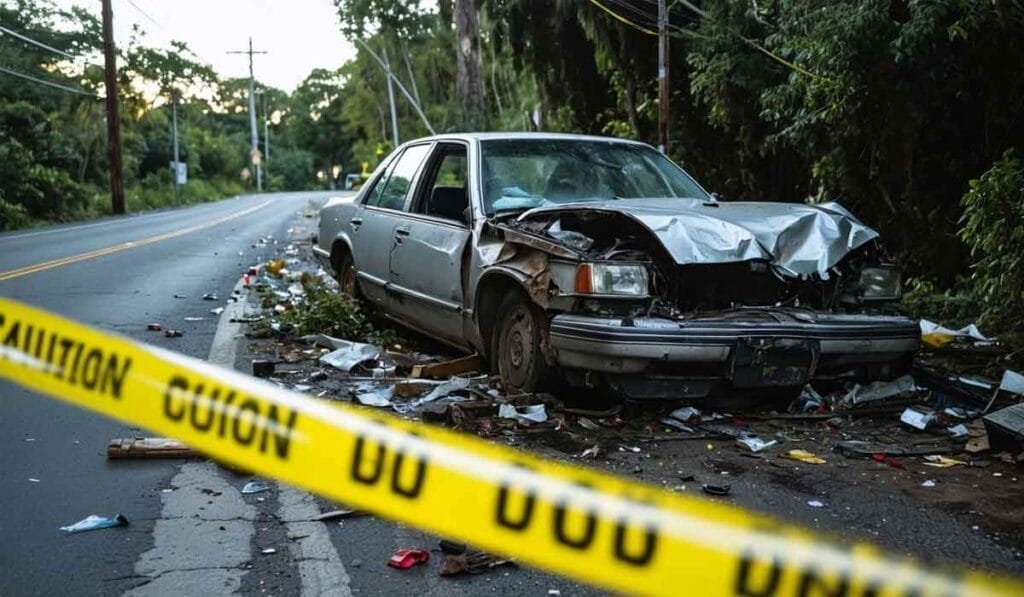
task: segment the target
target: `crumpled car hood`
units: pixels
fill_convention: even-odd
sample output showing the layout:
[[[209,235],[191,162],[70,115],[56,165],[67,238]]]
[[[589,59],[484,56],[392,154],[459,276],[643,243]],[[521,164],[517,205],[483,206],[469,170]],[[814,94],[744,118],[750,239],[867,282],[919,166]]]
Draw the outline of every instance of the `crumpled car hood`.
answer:
[[[766,260],[784,274],[792,276],[824,275],[849,252],[877,237],[878,233],[863,224],[836,202],[815,205],[763,202],[713,202],[691,199],[665,198],[612,200],[553,205],[532,209],[519,216],[518,221],[548,219],[560,213],[601,212],[622,214],[633,219],[652,232],[678,264],[702,264]]]

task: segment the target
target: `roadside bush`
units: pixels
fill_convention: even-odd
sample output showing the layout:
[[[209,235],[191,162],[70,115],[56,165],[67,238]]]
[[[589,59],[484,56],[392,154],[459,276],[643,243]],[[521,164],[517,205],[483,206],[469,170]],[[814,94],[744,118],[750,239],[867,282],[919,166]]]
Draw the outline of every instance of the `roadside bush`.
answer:
[[[13,230],[30,225],[32,221],[26,209],[22,205],[10,203],[4,200],[2,191],[0,193],[0,231]]]
[[[978,179],[970,181],[970,189],[963,197],[960,237],[971,250],[971,284],[980,297],[982,310],[982,324],[996,331],[1006,331],[1024,328],[1024,227],[1024,167],[1019,151],[1010,149]]]
[[[967,278],[962,278],[954,289],[939,290],[933,281],[922,279],[908,279],[902,302],[903,307],[915,318],[931,320],[953,328],[959,328],[971,323],[977,322],[981,314],[982,308],[978,293],[972,289]]]
[[[306,284],[307,299],[305,303],[285,312],[281,317],[281,322],[292,326],[295,333],[301,335],[322,333],[335,337],[355,341],[370,342],[384,346],[388,346],[399,343],[400,337],[392,330],[385,327],[378,328],[374,325],[372,316],[368,316],[359,302],[342,293],[332,291]]]

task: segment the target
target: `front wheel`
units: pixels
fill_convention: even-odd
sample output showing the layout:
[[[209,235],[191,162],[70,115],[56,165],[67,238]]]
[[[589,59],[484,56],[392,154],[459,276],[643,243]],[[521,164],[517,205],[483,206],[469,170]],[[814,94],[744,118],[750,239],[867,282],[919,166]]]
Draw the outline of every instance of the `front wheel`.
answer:
[[[542,341],[547,323],[541,310],[521,293],[517,292],[507,295],[498,308],[496,325],[491,348],[492,361],[507,391],[516,390],[524,392],[535,392],[548,375],[548,367],[542,349]]]
[[[353,299],[358,299],[359,295],[356,277],[356,270],[353,259],[350,253],[346,253],[342,258],[337,273],[337,280],[339,284],[340,291],[347,296]]]

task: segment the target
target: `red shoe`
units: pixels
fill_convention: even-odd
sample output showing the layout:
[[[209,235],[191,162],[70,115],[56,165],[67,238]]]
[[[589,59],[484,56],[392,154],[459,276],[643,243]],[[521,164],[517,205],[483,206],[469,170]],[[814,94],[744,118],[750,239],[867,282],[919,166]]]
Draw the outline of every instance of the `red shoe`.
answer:
[[[414,549],[404,548],[396,551],[391,557],[388,562],[389,566],[400,569],[408,569],[416,565],[426,563],[429,559],[429,553],[422,549]]]

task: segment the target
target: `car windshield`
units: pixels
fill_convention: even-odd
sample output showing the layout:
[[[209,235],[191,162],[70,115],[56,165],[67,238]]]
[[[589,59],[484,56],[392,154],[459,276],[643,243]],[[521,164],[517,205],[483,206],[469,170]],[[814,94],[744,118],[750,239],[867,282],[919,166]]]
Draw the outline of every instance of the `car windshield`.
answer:
[[[644,145],[612,141],[559,139],[504,139],[482,141],[483,194],[487,213],[523,210],[541,206],[574,202],[630,198],[691,198],[705,200],[711,199],[684,171],[652,148]]]

